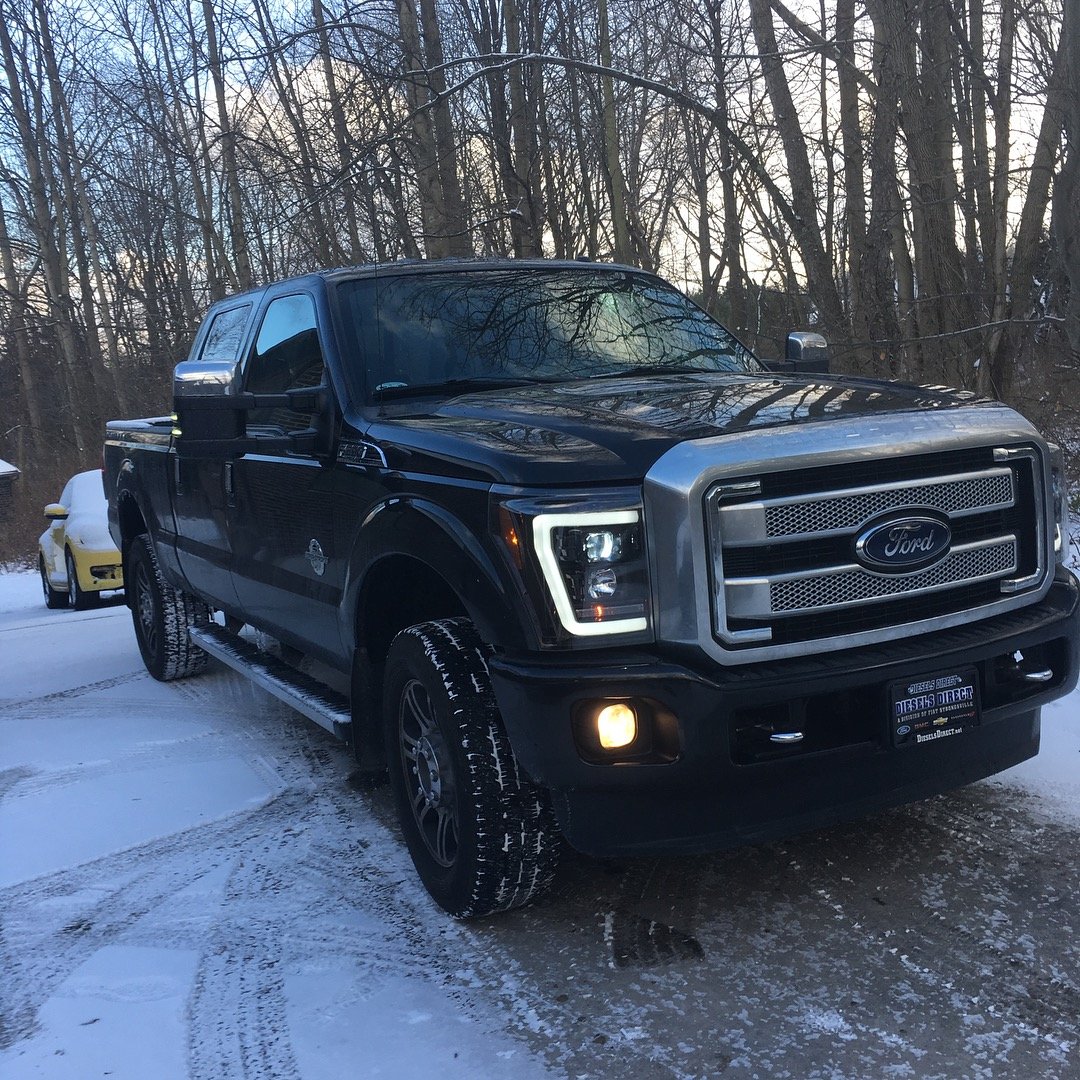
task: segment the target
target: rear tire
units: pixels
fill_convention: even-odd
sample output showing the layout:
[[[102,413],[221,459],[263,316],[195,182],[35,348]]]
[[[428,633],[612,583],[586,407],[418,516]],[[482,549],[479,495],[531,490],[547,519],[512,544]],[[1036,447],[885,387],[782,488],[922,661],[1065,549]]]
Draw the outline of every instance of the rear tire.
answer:
[[[401,828],[420,878],[435,901],[455,918],[474,918],[522,906],[549,887],[557,865],[560,842],[554,818],[545,795],[520,770],[500,720],[485,661],[488,652],[468,620],[454,619],[423,623],[404,630],[393,641],[386,661],[383,714],[389,771]]]
[[[67,577],[67,595],[69,604],[74,610],[81,611],[89,607],[93,599],[92,595],[84,591],[79,584],[75,562],[70,550],[65,549],[65,562]]]
[[[43,557],[39,555],[39,571],[41,579],[46,607],[53,610],[66,608],[69,603],[69,598],[66,592],[54,589],[49,581]]]
[[[133,623],[141,655],[148,672],[158,681],[169,681],[198,674],[206,668],[207,654],[192,642],[189,635],[189,628],[208,625],[210,612],[208,605],[191,595],[175,588],[164,580],[149,535],[143,534],[132,541],[124,580],[129,591]]]

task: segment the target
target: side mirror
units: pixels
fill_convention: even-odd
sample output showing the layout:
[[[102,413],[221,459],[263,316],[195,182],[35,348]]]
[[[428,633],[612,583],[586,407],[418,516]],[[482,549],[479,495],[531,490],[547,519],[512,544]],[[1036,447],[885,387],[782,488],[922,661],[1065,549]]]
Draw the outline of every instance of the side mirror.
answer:
[[[177,393],[175,397],[175,447],[179,457],[229,459],[250,452],[277,453],[327,453],[329,448],[330,424],[321,422],[329,416],[333,400],[327,387],[320,386],[297,388],[278,394],[229,393],[227,384],[203,384],[201,393]],[[248,435],[246,427],[246,412],[264,408],[314,412],[317,426],[282,435]]]
[[[786,367],[790,363],[790,370],[796,373],[829,373],[829,357],[827,340],[820,334],[812,332],[792,332],[787,335],[785,354]]]
[[[47,505],[44,509],[44,515],[46,519],[53,523],[65,521],[69,518],[69,510],[61,504],[57,503],[53,503]]]

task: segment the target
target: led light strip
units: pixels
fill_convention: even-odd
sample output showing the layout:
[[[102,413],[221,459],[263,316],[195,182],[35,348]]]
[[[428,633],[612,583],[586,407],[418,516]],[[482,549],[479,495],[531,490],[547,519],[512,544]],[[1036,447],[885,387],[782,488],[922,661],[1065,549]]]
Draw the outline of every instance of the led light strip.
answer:
[[[639,511],[605,511],[538,515],[533,520],[534,544],[543,573],[562,625],[569,632],[577,636],[594,636],[641,632],[647,630],[648,622],[645,617],[616,620],[610,622],[582,623],[576,618],[551,541],[552,529],[564,527],[619,525],[634,524],[640,520]]]

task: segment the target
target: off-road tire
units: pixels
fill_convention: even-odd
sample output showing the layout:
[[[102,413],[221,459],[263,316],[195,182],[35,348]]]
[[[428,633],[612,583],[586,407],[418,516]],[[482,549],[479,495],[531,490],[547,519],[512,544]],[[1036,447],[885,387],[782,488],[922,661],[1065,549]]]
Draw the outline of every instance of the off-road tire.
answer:
[[[74,558],[69,549],[65,549],[65,565],[68,583],[67,590],[68,602],[73,609],[79,611],[87,609],[94,599],[93,595],[84,591],[79,584]]]
[[[149,535],[142,534],[133,541],[130,548],[125,576],[135,632],[141,654],[148,672],[158,681],[169,681],[198,674],[206,668],[207,654],[191,642],[189,628],[208,625],[210,613],[206,603],[164,581]]]
[[[53,610],[66,608],[70,602],[67,592],[54,589],[49,581],[43,558],[39,554],[39,569],[46,608]]]
[[[468,619],[449,619],[418,624],[399,633],[392,643],[385,666],[383,716],[388,766],[401,828],[420,878],[436,902],[455,918],[475,918],[521,906],[539,896],[552,883],[561,843],[546,795],[521,772],[499,717],[485,659],[489,653]],[[424,799],[425,781],[454,819],[452,843],[433,841],[430,815],[440,809]],[[417,701],[432,723],[423,764],[414,738],[411,758],[408,737],[416,734]]]

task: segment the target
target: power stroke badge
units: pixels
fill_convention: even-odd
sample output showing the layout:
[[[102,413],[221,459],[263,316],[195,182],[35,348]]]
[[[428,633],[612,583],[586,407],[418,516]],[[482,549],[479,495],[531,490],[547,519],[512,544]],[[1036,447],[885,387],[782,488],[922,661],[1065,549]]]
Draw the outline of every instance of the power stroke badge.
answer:
[[[894,746],[915,745],[937,741],[954,736],[979,722],[977,675],[975,667],[892,684],[891,689],[891,715]]]

